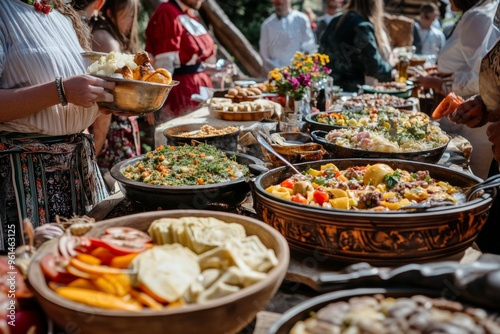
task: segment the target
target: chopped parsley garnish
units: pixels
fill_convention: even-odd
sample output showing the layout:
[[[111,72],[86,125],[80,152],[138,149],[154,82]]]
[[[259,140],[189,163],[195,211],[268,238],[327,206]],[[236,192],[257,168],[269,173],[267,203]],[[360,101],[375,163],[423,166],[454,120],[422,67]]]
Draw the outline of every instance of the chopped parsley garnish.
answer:
[[[401,180],[401,173],[398,171],[394,171],[393,173],[385,175],[384,178],[384,182],[386,185],[388,189],[390,189],[397,185]]]
[[[230,157],[212,145],[202,144],[196,146],[160,146],[153,151],[149,152],[134,166],[127,166],[122,172],[125,177],[133,180],[150,184],[172,186],[202,185],[226,182],[245,176],[249,173],[248,167],[237,163],[234,156]]]

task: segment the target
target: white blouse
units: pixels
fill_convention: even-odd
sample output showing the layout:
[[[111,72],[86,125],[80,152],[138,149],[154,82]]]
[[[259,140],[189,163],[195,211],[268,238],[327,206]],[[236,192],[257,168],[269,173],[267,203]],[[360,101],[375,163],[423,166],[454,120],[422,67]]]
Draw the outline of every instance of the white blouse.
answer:
[[[465,98],[479,93],[479,73],[481,60],[495,40],[495,29],[493,25],[493,21],[499,1],[497,0],[483,0],[465,12],[456,24],[456,26],[452,34],[448,39],[438,55],[438,68],[440,72],[450,73],[454,73],[454,77],[452,89],[455,93]]]
[[[82,50],[70,19],[53,9],[48,15],[35,11],[34,7],[18,0],[0,0],[0,89],[7,89],[30,86],[54,81],[56,76],[67,77],[85,73],[85,63],[81,54]],[[36,133],[48,135],[63,135],[81,132],[93,123],[99,112],[96,104],[89,109],[70,104],[64,107],[59,104],[39,111],[24,118],[6,122],[0,124],[0,131],[31,133]]]

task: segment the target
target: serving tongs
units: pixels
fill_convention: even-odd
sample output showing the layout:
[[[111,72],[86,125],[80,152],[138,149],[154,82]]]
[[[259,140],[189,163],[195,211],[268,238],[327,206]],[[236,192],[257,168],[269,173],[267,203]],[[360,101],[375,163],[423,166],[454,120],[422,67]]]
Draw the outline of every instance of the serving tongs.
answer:
[[[494,188],[500,186],[500,174],[498,174],[488,178],[483,181],[476,184],[476,185],[472,186],[469,188],[464,192],[466,199],[466,201],[469,201],[473,199],[473,195],[482,190],[484,190]]]
[[[465,202],[468,202],[474,199],[476,194],[480,191],[500,186],[500,174],[497,174],[482,181],[466,189],[463,193],[463,197],[465,198]],[[409,211],[424,211],[428,209],[445,206],[456,205],[456,204],[450,201],[429,201],[427,202],[423,202],[401,207],[400,210]]]
[[[304,178],[304,177],[300,171],[291,163],[285,158],[281,155],[271,146],[266,138],[270,138],[268,139],[272,141],[272,138],[266,134],[263,130],[259,129],[256,134],[256,138],[259,143],[263,146],[270,152],[273,154],[290,168],[297,174]]]

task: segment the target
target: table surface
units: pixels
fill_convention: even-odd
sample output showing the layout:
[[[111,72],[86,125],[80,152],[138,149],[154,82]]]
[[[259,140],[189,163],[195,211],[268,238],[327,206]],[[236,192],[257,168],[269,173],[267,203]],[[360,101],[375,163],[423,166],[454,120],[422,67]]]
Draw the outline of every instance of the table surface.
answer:
[[[211,114],[208,106],[204,106],[190,113],[158,125],[155,130],[154,139],[155,148],[156,147],[167,144],[167,140],[163,133],[168,128],[174,126],[188,124],[209,124],[215,127],[219,127],[224,128],[230,126],[236,126],[240,128],[241,134],[243,134],[253,129],[259,125],[265,125],[270,128],[270,130],[276,129],[281,112],[281,107],[276,104],[274,115],[272,117],[273,121],[261,122],[263,121],[228,121],[216,118]]]
[[[278,318],[281,313],[302,302],[321,293],[314,290],[308,282],[308,278],[319,272],[342,270],[347,265],[332,262],[324,263],[313,270],[302,266],[300,253],[292,251],[290,264],[285,280],[276,294],[263,311],[259,312],[255,320],[244,329],[240,334],[259,334],[266,333],[270,325]],[[231,125],[239,126],[242,132],[249,132],[262,122],[232,122],[216,119],[211,116],[208,107],[203,107],[191,113],[158,126],[155,132],[155,146],[167,143],[163,133],[165,129],[172,126],[184,124],[202,124],[210,120],[211,125],[224,127]],[[88,214],[97,221],[146,211],[149,210],[138,204],[130,201],[122,195],[117,186],[113,195],[98,205]],[[439,163],[457,170],[468,171],[468,156],[470,148],[470,143],[462,137],[453,137],[445,153]],[[462,263],[473,263],[482,253],[475,247],[471,247],[465,253],[457,255],[454,259],[443,259],[458,261]],[[238,207],[232,210],[233,212],[258,218],[253,208],[251,196]],[[270,126],[276,126],[276,122]]]

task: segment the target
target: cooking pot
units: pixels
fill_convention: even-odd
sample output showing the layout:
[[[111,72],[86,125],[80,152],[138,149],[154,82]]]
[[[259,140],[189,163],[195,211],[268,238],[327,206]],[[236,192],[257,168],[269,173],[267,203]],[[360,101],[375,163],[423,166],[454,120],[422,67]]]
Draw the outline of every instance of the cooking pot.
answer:
[[[166,209],[206,209],[212,207],[216,208],[220,205],[228,206],[229,208],[234,207],[243,202],[250,190],[246,177],[241,177],[237,179],[226,182],[212,184],[189,186],[175,186],[155,185],[133,180],[125,177],[122,172],[128,166],[135,166],[145,156],[139,156],[122,161],[112,167],[110,172],[112,177],[117,181],[121,190],[128,199],[138,202],[147,207],[154,208],[160,207]],[[237,163],[249,166],[251,174],[256,175],[266,170],[263,161],[254,157],[248,155],[235,152],[224,151],[228,157],[235,155]]]
[[[448,286],[444,286],[442,290],[434,289],[424,289],[407,287],[393,288],[363,288],[348,290],[344,290],[327,293],[307,300],[286,311],[271,327],[267,333],[270,334],[289,334],[291,330],[297,322],[305,320],[330,304],[334,303],[354,301],[356,297],[358,302],[362,302],[363,297],[377,296],[377,298],[403,298],[407,300],[413,296],[419,295],[435,299],[442,299],[441,308],[451,312],[461,311],[458,307],[468,307],[481,308],[481,306],[469,303],[460,295],[456,296],[457,289],[448,281]],[[392,313],[394,317],[398,317],[398,321],[404,321],[408,317],[416,313],[410,313],[405,318],[403,309],[403,314]],[[335,315],[332,313],[334,317],[340,316],[342,308],[338,308],[339,312]],[[412,307],[410,303],[403,303],[408,309]],[[331,324],[336,322],[340,319],[331,319]],[[452,308],[446,309],[446,301]],[[471,317],[477,321],[480,317]],[[468,314],[475,314],[470,309]],[[483,290],[483,298],[487,298]],[[384,306],[389,309],[390,305]],[[490,313],[494,312],[487,308]],[[356,316],[354,313],[350,316]],[[482,314],[483,310],[478,314]],[[389,303],[396,301],[392,300]],[[425,306],[430,308],[430,305]],[[440,314],[445,316],[445,313]],[[445,333],[452,333],[447,331]]]
[[[346,158],[373,158],[396,159],[401,159],[424,162],[431,163],[437,163],[447,148],[449,141],[445,144],[431,149],[408,152],[388,152],[370,151],[354,148],[345,147],[332,143],[325,138],[328,132],[317,130],[311,133],[314,142],[322,145],[329,154],[331,158],[339,159]]]
[[[221,150],[232,151],[237,151],[238,147],[238,139],[240,131],[237,127],[235,132],[214,135],[200,136],[204,132],[199,130],[203,124],[185,124],[166,128],[163,133],[166,138],[169,145],[177,146],[187,144],[192,146],[192,142],[203,142],[207,144],[215,146]],[[213,127],[217,130],[223,130],[223,127]],[[192,135],[180,135],[187,132],[191,132]]]
[[[262,220],[275,228],[285,236],[291,248],[310,254],[319,254],[335,261],[380,263],[384,265],[427,261],[456,255],[464,251],[471,245],[486,221],[491,206],[496,193],[495,189],[488,190],[475,199],[457,205],[436,207],[419,212],[394,211],[384,212],[344,210],[309,206],[282,199],[265,191],[269,186],[278,184],[292,175],[292,171],[286,167],[280,167],[264,173],[255,178],[251,184],[255,210]],[[406,169],[411,173],[426,169],[434,179],[448,182],[452,185],[460,187],[469,187],[479,183],[481,179],[473,175],[436,165],[412,161],[385,159],[333,159],[296,164],[297,169],[302,172],[309,168],[320,169],[321,165],[332,163],[342,170],[354,166],[364,166],[382,162],[394,168]]]

